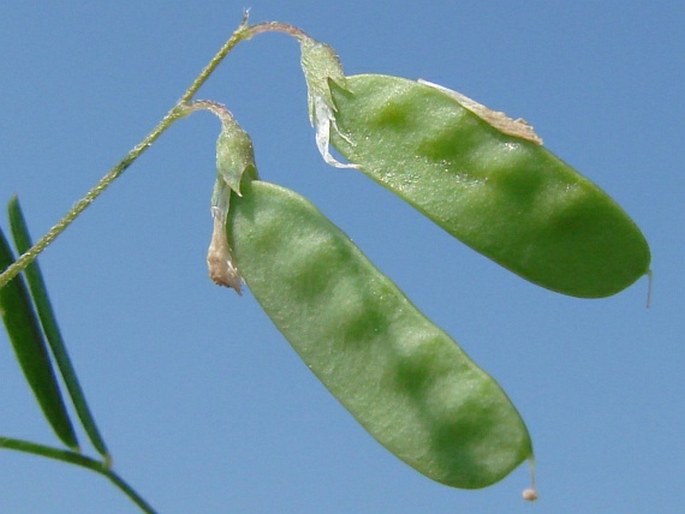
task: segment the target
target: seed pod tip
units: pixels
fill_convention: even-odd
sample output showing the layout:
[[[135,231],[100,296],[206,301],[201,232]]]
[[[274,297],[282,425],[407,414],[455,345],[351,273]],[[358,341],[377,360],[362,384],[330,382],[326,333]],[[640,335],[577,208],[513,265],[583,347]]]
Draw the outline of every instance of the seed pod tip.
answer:
[[[522,491],[522,498],[527,501],[534,501],[538,499],[538,495],[536,490],[533,488],[528,488]]]

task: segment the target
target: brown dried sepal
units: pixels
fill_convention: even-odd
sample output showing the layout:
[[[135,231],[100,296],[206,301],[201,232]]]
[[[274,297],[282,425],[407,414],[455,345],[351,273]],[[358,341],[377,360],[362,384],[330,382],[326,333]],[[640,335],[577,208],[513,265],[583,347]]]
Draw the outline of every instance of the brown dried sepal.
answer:
[[[213,215],[213,231],[211,241],[208,249],[207,260],[209,275],[213,282],[218,285],[232,288],[241,295],[242,279],[237,268],[233,262],[230,249],[226,238],[224,217],[219,215]]]

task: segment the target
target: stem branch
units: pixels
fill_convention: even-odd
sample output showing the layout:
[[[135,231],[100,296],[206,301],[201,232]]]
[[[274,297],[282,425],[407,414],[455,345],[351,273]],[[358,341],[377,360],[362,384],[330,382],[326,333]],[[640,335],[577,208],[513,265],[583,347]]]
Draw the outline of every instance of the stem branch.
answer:
[[[252,36],[247,21],[247,15],[243,19],[239,26],[187,89],[178,101],[146,137],[132,149],[126,155],[120,162],[108,171],[92,189],[69,210],[65,216],[0,275],[0,288],[5,285],[30,263],[53,241],[142,154],[178,119],[186,114],[185,104],[189,102],[226,56],[240,41],[248,39]]]
[[[36,259],[39,254],[49,245],[174,123],[197,109],[207,109],[218,115],[222,120],[231,114],[223,105],[209,101],[199,101],[191,104],[193,97],[233,48],[240,42],[266,32],[281,32],[289,35],[301,42],[309,37],[301,29],[288,24],[277,22],[267,22],[249,26],[246,12],[243,21],[195,79],[176,103],[144,139],[130,150],[119,163],[112,168],[43,236],[0,275],[0,289]],[[106,477],[141,509],[145,514],[155,514],[154,510],[139,494],[111,469],[111,462],[106,454],[104,461],[99,461],[76,452],[46,446],[28,441],[0,436],[0,447],[70,463],[96,472]]]
[[[267,32],[279,32],[284,33],[293,37],[299,41],[309,37],[306,33],[297,27],[286,23],[278,22],[264,22],[247,27],[248,38]]]
[[[241,23],[231,36],[200,73],[177,102],[157,125],[143,140],[127,153],[125,157],[115,166],[108,171],[92,189],[69,210],[65,216],[0,275],[0,288],[3,287],[29,264],[50,244],[99,196],[178,119],[183,117],[190,112],[187,108],[187,104],[191,101],[193,97],[232,49],[241,41],[250,39],[254,36],[268,32],[281,32],[289,35],[300,41],[309,37],[301,29],[289,24],[278,22],[266,22],[248,26],[248,17],[246,12]]]
[[[76,465],[96,472],[106,477],[146,514],[156,514],[156,512],[133,488],[109,467],[107,462],[102,462],[72,451],[55,448],[23,440],[4,437],[0,437],[0,448],[4,448],[48,458]]]

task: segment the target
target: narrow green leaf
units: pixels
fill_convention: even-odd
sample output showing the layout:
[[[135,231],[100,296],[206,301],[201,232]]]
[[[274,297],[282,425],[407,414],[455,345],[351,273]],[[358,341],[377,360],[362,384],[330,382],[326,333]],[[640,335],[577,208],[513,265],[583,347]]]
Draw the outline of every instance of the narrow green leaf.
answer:
[[[80,420],[93,445],[99,453],[108,459],[109,453],[87,402],[70,359],[50,301],[44,279],[37,260],[28,265],[24,273],[34,301],[36,310],[51,350]],[[17,250],[21,255],[33,245],[18,198],[14,196],[7,205],[12,233]]]
[[[18,275],[11,281],[0,289],[0,312],[18,361],[27,380],[46,418],[61,441],[70,448],[78,449],[78,442],[58,385],[50,360],[45,341],[22,276]],[[14,255],[1,229],[0,232],[0,272],[14,262]]]

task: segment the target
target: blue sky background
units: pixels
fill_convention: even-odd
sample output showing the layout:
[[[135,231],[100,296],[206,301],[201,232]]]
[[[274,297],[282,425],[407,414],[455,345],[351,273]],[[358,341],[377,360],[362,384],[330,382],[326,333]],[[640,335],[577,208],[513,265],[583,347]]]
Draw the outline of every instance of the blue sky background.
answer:
[[[681,513],[685,502],[684,300],[685,222],[683,169],[685,50],[685,3],[672,1],[534,2],[252,1],[252,21],[278,20],[293,23],[336,48],[348,73],[376,72],[430,80],[460,91],[493,108],[529,119],[550,149],[608,191],[640,225],[652,245],[654,305],[646,310],[647,279],[608,300],[580,300],[555,294],[525,282],[456,241],[397,198],[354,171],[328,168],[318,155],[309,125],[297,43],[280,34],[267,34],[238,46],[197,96],[226,103],[253,138],[261,177],[299,191],[320,207],[433,320],[459,341],[469,355],[500,382],[522,413],[535,442],[541,500],[532,506],[519,498],[529,479],[525,465],[491,489],[464,491],[435,484],[396,459],[371,438],[308,371],[248,293],[241,298],[207,279],[205,253],[211,228],[209,210],[218,122],[204,112],[177,123],[39,258],[72,358],[120,473],[162,513],[496,513]],[[244,2],[44,2],[7,0],[0,9],[0,203],[18,192],[35,238],[44,233],[90,187],[159,121],[240,21]],[[0,452],[0,513],[129,513],[137,509],[103,478],[76,467],[6,451]],[[0,336],[0,434],[57,444],[28,391],[3,332]]]

